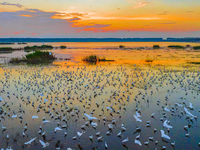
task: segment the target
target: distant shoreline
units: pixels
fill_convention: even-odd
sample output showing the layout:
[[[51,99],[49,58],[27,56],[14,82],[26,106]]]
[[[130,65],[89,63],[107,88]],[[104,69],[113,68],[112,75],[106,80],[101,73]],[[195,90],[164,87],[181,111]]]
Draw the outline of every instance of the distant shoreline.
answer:
[[[30,43],[35,42],[185,42],[200,43],[200,37],[198,38],[0,38],[0,43],[15,43],[26,42]]]

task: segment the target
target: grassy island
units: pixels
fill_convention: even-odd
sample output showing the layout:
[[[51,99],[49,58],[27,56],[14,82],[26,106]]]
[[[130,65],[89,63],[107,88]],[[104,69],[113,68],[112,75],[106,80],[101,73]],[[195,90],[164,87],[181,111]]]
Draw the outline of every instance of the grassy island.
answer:
[[[27,51],[33,51],[44,50],[48,50],[46,49],[50,50],[53,49],[53,46],[49,45],[45,45],[39,46],[35,45],[33,46],[28,46],[24,47],[24,50]]]
[[[52,54],[52,53],[45,51],[36,51],[30,54],[28,54],[24,57],[22,59],[18,58],[12,58],[10,62],[11,63],[18,63],[23,62],[36,64],[37,63],[46,63],[51,62],[56,59]]]

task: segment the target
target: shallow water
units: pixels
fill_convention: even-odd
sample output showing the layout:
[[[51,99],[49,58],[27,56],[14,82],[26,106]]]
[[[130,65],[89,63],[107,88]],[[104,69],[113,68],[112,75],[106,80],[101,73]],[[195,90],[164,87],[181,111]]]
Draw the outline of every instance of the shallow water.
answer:
[[[4,132],[1,127],[0,143],[0,147],[5,148],[11,145],[13,149],[42,149],[42,145],[39,143],[39,139],[50,144],[46,149],[54,149],[57,147],[64,149],[70,147],[74,149],[105,149],[105,141],[107,142],[109,149],[160,149],[165,146],[169,149],[173,149],[170,143],[176,141],[175,149],[198,149],[200,140],[199,136],[200,132],[198,129],[200,124],[199,117],[200,104],[199,97],[199,67],[183,66],[163,66],[133,65],[127,64],[121,65],[111,64],[109,65],[86,65],[56,66],[51,65],[47,66],[6,66],[0,69],[0,94],[3,100],[0,104],[4,112],[1,116],[1,120],[0,124],[8,128]],[[101,120],[93,120],[93,122],[97,122],[98,126],[94,129],[91,124],[87,125],[82,136],[78,138],[77,133],[82,131],[81,126],[88,121],[87,116],[83,120],[84,112],[89,114],[93,111],[93,116]],[[106,135],[108,128],[108,124],[110,124],[114,117],[116,121],[110,135]],[[171,138],[170,140],[162,139],[160,131],[162,128]],[[167,132],[167,128],[163,127],[163,123],[166,119],[170,121],[169,125],[174,127]],[[137,122],[133,116],[137,111],[140,112],[142,122]],[[136,136],[140,133],[141,146],[134,143]],[[54,127],[67,125],[66,129],[64,128],[60,131],[54,132]],[[188,116],[184,110],[185,106],[197,119]],[[98,142],[95,134],[100,131],[102,136],[102,141]],[[121,131],[122,122],[127,130],[121,133],[121,138],[116,136]],[[29,145],[23,144],[36,136],[38,138]],[[46,137],[42,137],[38,132],[41,125],[42,131],[46,133]],[[28,123],[24,138],[22,134],[26,121]],[[166,105],[171,111],[174,107],[174,112],[168,112],[163,109]],[[148,141],[149,137],[153,137],[153,141],[149,141],[149,145],[144,145],[144,142]],[[122,141],[128,137],[129,141],[123,146]],[[195,109],[191,110],[188,107],[190,101]],[[93,143],[89,139],[90,134],[94,136]],[[146,127],[147,120],[151,122],[150,127]],[[49,123],[42,123],[44,116]],[[136,129],[140,125],[141,131],[137,133]],[[45,113],[49,108],[52,115]],[[189,125],[187,131],[182,127]],[[19,117],[11,118],[14,113]],[[152,113],[155,113],[155,118],[150,117]],[[180,104],[183,106],[175,106],[175,102]],[[36,114],[40,118],[32,119]],[[71,140],[76,135],[78,140]],[[186,133],[190,133],[189,137],[184,136]],[[68,122],[63,121],[64,115]],[[105,124],[102,117],[106,117]],[[20,121],[19,115],[24,118]],[[56,119],[59,114],[61,119]],[[39,96],[42,92],[45,96]],[[48,100],[44,105],[44,99]],[[41,108],[37,110],[41,102]],[[20,105],[23,111],[19,111]],[[71,108],[72,112],[66,112]],[[8,133],[9,139],[5,138]],[[106,108],[111,107],[112,111]],[[164,121],[159,121],[161,117]],[[65,138],[65,132],[67,132],[67,136]],[[158,141],[157,146],[154,141]],[[34,101],[34,106],[31,105]],[[156,132],[153,131],[156,127]],[[128,96],[130,97],[127,101]]]

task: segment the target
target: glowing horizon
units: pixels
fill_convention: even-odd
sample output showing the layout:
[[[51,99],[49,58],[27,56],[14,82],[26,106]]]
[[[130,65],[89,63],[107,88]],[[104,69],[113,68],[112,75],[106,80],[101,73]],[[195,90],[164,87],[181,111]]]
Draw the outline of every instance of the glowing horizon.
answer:
[[[9,37],[70,37],[98,37],[142,37],[199,37],[200,33],[200,11],[198,6],[200,6],[200,1],[193,0],[189,1],[185,0],[178,0],[174,1],[170,0],[167,1],[163,0],[103,0],[98,1],[94,0],[78,0],[74,1],[56,0],[47,1],[41,0],[32,0],[28,1],[22,0],[16,0],[8,1],[0,0],[0,38]]]

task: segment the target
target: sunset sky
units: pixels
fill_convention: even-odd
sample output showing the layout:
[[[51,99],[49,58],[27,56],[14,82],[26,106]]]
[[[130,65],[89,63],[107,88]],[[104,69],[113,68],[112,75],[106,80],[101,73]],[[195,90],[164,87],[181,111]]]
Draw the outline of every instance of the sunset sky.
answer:
[[[64,38],[97,38],[116,37],[120,38],[151,37],[200,37],[200,0],[7,0],[9,1],[0,0],[0,38],[9,37],[30,37],[35,38],[40,37],[57,38],[55,37]]]

